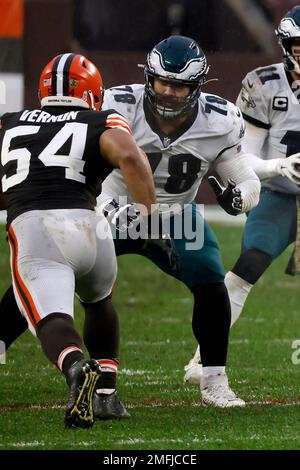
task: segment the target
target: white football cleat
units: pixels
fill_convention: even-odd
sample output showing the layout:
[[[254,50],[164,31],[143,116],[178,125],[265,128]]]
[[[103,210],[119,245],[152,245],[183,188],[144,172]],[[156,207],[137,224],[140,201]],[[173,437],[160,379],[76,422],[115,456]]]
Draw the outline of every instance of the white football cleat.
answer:
[[[215,383],[208,383],[204,386],[201,386],[201,393],[202,401],[203,405],[208,406],[213,406],[221,408],[238,407],[245,407],[245,401],[237,397],[233,390],[229,387],[228,380],[226,374],[222,377],[218,377]]]
[[[202,364],[196,362],[195,363],[193,359],[184,367],[185,372],[184,379],[184,383],[195,384],[193,385],[198,385],[201,383],[202,373]]]

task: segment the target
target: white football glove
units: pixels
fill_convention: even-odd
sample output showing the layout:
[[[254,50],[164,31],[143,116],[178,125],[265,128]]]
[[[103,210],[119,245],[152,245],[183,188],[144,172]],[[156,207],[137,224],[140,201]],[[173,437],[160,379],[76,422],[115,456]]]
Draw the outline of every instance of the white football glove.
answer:
[[[293,182],[299,185],[300,185],[300,153],[295,153],[297,154],[293,154],[286,158],[280,159],[279,168],[279,172],[282,176],[286,176],[288,178]]]

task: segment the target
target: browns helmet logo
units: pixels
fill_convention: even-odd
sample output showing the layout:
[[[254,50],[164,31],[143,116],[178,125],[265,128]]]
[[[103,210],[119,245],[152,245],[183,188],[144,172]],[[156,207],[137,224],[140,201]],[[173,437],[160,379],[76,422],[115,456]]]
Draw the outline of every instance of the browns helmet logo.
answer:
[[[103,86],[101,74],[95,65],[85,57],[83,55],[71,53],[66,53],[54,57],[45,67],[40,77],[39,88],[39,97],[41,101],[41,106],[55,106],[59,105],[68,106],[75,106],[97,110],[101,109],[103,98]],[[71,98],[66,101],[66,97]]]

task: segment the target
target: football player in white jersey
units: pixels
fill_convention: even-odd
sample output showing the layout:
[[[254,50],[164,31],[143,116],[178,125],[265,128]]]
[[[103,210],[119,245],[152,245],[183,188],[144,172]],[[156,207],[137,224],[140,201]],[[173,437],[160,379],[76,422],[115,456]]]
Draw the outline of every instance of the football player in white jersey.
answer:
[[[258,206],[249,212],[243,235],[242,253],[230,272],[226,273],[225,282],[230,298],[232,315],[231,324],[238,320],[250,290],[270,265],[291,243],[295,242],[297,227],[297,199],[300,195],[300,120],[299,116],[300,108],[300,6],[295,6],[280,22],[276,34],[283,51],[283,62],[256,69],[247,74],[242,83],[242,87],[236,103],[242,111],[246,124],[246,132],[243,144],[244,151],[249,152],[247,157],[250,164],[262,181],[262,189]],[[192,383],[199,383],[201,372],[199,348],[198,347],[195,356],[186,367],[185,380]],[[298,252],[294,253],[286,272],[292,274],[299,270],[295,262]]]
[[[158,201],[161,205],[164,220],[168,220],[181,267],[177,272],[172,271],[161,255],[152,250],[145,250],[138,241],[118,235],[115,244],[117,254],[136,253],[146,256],[164,271],[185,283],[194,295],[193,332],[200,346],[203,364],[203,379],[201,385],[202,401],[206,404],[221,407],[244,406],[245,402],[237,397],[229,387],[225,369],[230,321],[230,306],[227,291],[224,284],[224,272],[217,240],[211,229],[204,220],[194,200],[202,179],[210,168],[214,168],[225,185],[229,182],[227,188],[220,186],[215,178],[211,180],[220,204],[230,214],[235,215],[249,210],[258,203],[260,186],[258,178],[241,155],[241,142],[244,132],[244,122],[239,109],[223,98],[201,92],[201,86],[205,83],[208,70],[206,58],[196,41],[182,36],[173,36],[158,43],[148,55],[145,70],[145,85],[119,86],[106,91],[103,109],[115,108],[128,120],[137,143],[147,154],[153,173]],[[101,206],[105,206],[105,201],[110,200],[104,210],[116,221],[119,213],[116,205],[126,196],[131,201],[120,172],[115,169],[104,182]],[[184,233],[176,237],[176,229],[189,221],[203,229],[204,238],[200,247],[189,248],[196,240],[196,235],[192,240]],[[173,215],[168,209],[176,203]]]

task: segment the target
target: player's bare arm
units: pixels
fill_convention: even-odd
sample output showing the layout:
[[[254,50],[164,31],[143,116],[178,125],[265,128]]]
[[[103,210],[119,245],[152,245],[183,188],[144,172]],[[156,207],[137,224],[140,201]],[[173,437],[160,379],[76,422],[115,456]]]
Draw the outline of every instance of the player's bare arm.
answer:
[[[135,202],[144,205],[149,213],[153,210],[153,206],[156,202],[155,189],[150,165],[144,153],[136,144],[133,138],[122,130],[115,129],[105,131],[101,136],[99,142],[100,146],[100,150],[105,159],[114,166],[120,168],[125,182],[129,191]]]

